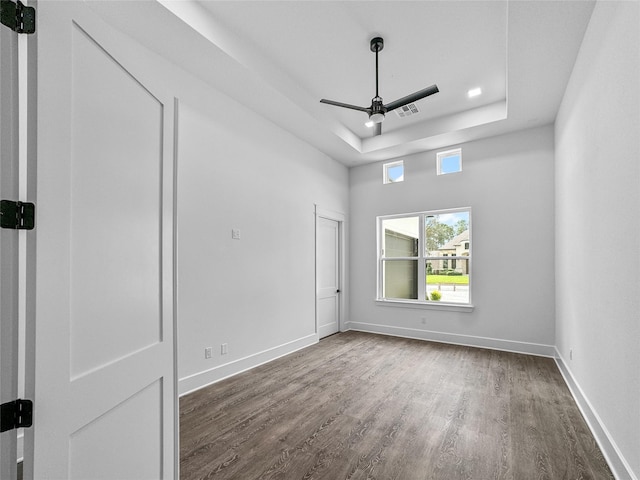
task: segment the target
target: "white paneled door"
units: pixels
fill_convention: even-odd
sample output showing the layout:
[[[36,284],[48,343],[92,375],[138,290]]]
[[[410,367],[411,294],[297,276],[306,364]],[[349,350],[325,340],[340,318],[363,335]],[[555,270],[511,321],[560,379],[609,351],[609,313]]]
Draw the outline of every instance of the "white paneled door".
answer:
[[[26,476],[45,479],[170,479],[176,474],[175,448],[176,418],[175,410],[173,241],[174,231],[173,99],[157,90],[157,76],[137,47],[94,14],[86,2],[42,2],[38,2],[37,47],[37,179],[34,187],[37,197],[36,247],[27,255],[36,261],[32,274],[33,288],[27,294],[35,330],[28,340],[34,373],[27,386],[34,398],[34,424],[25,437]],[[125,14],[127,2],[112,2],[113,8]]]
[[[340,327],[340,281],[341,275],[340,258],[340,222],[332,218],[319,217],[317,221],[317,319],[319,339],[337,332]]]
[[[0,25],[0,58],[1,62],[0,75],[0,198],[4,200],[18,200],[18,44],[17,34],[7,27]],[[0,385],[0,403],[10,402],[17,399],[18,334],[18,231],[2,228],[0,232],[0,361],[1,368]],[[10,480],[16,479],[16,429],[0,433],[0,478]]]

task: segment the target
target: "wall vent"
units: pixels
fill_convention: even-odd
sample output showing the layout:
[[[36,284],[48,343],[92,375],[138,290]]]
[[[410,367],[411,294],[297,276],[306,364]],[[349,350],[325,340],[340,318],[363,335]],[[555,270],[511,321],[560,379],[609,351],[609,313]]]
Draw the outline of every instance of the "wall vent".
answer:
[[[419,111],[417,107],[414,103],[410,103],[408,104],[396,109],[395,111],[400,118],[402,118],[417,114],[419,113]]]

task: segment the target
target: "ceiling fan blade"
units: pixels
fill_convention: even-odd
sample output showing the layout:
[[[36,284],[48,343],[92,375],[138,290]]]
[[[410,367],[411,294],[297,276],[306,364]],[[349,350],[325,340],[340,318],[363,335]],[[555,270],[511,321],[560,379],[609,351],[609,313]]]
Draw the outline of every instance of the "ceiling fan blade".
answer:
[[[335,106],[351,109],[361,111],[368,113],[370,113],[370,108],[357,106],[340,102],[333,101],[331,100],[321,99],[320,102],[323,103]]]
[[[439,92],[438,88],[435,84],[429,87],[428,87],[399,99],[395,101],[391,102],[384,106],[387,112],[391,111],[395,109],[416,101],[431,95]]]
[[[374,135],[372,136],[378,136],[382,134],[382,123],[376,123],[374,127]]]

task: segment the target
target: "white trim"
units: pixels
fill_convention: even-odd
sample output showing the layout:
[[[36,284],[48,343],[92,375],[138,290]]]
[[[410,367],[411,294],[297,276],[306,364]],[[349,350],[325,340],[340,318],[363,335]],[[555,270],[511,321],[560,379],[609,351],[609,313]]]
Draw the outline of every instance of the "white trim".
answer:
[[[173,255],[172,266],[173,324],[173,367],[172,384],[174,400],[174,478],[180,478],[180,415],[179,392],[179,381],[178,374],[179,370],[178,355],[179,344],[178,339],[178,266],[179,259],[178,250],[179,239],[178,224],[178,194],[179,142],[180,100],[176,97],[173,98],[173,156],[172,173],[173,177],[172,234],[172,241]]]
[[[17,462],[23,462],[24,460],[24,431],[20,430],[18,430],[17,439]]]
[[[603,454],[610,468],[616,479],[621,480],[638,480],[638,477],[634,475],[632,469],[617,446],[611,435],[582,389],[576,380],[556,346],[554,359],[580,411]]]
[[[417,329],[359,322],[349,322],[348,326],[350,330],[423,340],[465,346],[481,348],[546,357],[554,358],[555,347],[551,345],[540,344],[510,340],[492,338],[457,334]]]
[[[179,397],[183,396],[225,379],[246,371],[307,347],[312,345],[318,343],[318,335],[314,333],[306,336],[260,352],[255,353],[222,365],[217,366],[207,370],[190,375],[179,380]]]
[[[429,301],[422,302],[414,300],[390,299],[375,299],[376,306],[408,308],[432,310],[456,311],[463,312],[472,312],[474,309],[474,305],[470,304],[463,304]]]
[[[315,204],[315,212],[317,216],[337,221],[342,222],[346,221],[346,217],[344,213],[323,208]]]

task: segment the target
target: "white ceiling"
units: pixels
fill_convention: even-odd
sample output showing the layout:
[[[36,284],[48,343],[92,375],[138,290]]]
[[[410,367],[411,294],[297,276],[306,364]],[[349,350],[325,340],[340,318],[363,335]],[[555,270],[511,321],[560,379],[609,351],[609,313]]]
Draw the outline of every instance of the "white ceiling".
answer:
[[[154,2],[138,2],[137,7],[152,26],[136,33],[138,40],[214,85],[218,89],[347,166],[387,159],[553,122],[595,2],[582,0],[502,1],[249,1],[161,0]],[[436,83],[441,92],[416,102],[421,113],[401,119],[393,111],[387,114],[379,137],[363,124],[369,119],[365,113],[319,103],[322,98],[368,107],[375,92],[375,57],[368,44],[374,36],[383,36],[386,45],[379,55],[380,92],[385,104]],[[466,98],[468,89],[481,86],[484,94],[473,99]],[[117,17],[115,22],[129,33],[124,17]]]
[[[401,119],[396,115],[389,115],[384,124],[384,132],[398,130],[410,124],[505,100],[506,89],[507,4],[503,2],[451,2],[447,4],[432,2],[352,2],[203,2],[203,6],[227,29],[249,41],[254,49],[297,84],[315,101],[326,98],[367,107],[375,95],[375,55],[370,49],[370,38],[381,35],[385,40],[385,47],[379,55],[380,71],[380,93],[386,104],[437,82],[442,92],[433,97],[419,102],[420,115]],[[364,126],[367,114],[322,105],[322,110],[360,137],[372,137],[372,130]],[[466,96],[467,89],[481,85],[485,94],[471,101]]]

